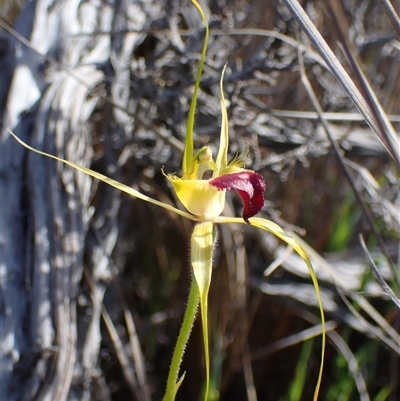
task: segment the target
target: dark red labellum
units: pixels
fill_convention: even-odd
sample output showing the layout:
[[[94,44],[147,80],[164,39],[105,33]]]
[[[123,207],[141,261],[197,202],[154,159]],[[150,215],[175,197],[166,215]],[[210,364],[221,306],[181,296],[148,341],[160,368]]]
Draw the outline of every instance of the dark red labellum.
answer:
[[[248,219],[258,213],[262,208],[264,204],[264,194],[266,187],[266,185],[262,175],[251,171],[244,171],[242,172],[223,175],[210,180],[209,183],[219,189],[236,190],[242,198],[244,203],[243,218],[246,223],[250,224]]]

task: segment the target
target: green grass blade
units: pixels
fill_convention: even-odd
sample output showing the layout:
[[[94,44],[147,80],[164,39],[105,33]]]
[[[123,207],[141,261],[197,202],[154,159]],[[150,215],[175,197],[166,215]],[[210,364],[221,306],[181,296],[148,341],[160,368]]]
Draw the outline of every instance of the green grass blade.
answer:
[[[309,340],[304,343],[302,349],[295,371],[295,376],[293,381],[290,386],[288,401],[301,401],[301,397],[302,397],[305,386],[307,375],[308,370],[307,368],[307,364],[311,354],[313,342],[313,340]]]

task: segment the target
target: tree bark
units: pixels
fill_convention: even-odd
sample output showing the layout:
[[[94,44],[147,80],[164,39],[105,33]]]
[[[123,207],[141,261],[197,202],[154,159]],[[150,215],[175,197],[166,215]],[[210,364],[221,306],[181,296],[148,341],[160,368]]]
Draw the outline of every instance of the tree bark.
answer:
[[[111,276],[109,259],[115,244],[118,230],[116,223],[119,201],[113,190],[103,188],[101,198],[96,199],[96,208],[91,206],[95,189],[90,178],[62,164],[28,151],[8,135],[7,128],[35,148],[89,167],[93,161],[92,138],[105,135],[105,142],[111,141],[109,131],[126,132],[133,119],[119,108],[109,109],[111,117],[108,121],[95,122],[93,117],[97,109],[105,103],[103,97],[109,93],[110,102],[125,108],[129,97],[129,61],[134,50],[144,38],[143,27],[157,11],[152,2],[134,4],[126,0],[116,1],[112,4],[98,1],[64,0],[35,0],[27,3],[14,28],[29,41],[28,46],[10,34],[4,37],[9,49],[3,60],[2,82],[0,94],[3,105],[0,164],[0,334],[1,338],[0,365],[0,393],[3,400],[44,400],[53,401],[110,399],[106,390],[99,399],[93,390],[101,338],[100,322],[105,284]],[[85,264],[92,277],[93,288],[84,295],[80,285]],[[76,302],[82,294],[89,300],[89,305],[79,307]],[[127,34],[103,34],[123,29],[131,31]],[[134,112],[135,103],[131,98],[130,107]]]

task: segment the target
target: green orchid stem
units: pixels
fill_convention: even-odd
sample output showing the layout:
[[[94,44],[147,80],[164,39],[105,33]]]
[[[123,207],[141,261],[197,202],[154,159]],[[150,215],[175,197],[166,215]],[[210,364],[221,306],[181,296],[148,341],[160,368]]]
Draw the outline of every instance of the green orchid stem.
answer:
[[[196,316],[200,298],[199,295],[198,287],[194,279],[192,279],[189,296],[184,318],[174,351],[168,377],[166,392],[163,401],[174,401],[179,387],[183,380],[185,373],[179,378],[180,367],[183,357],[194,323]]]

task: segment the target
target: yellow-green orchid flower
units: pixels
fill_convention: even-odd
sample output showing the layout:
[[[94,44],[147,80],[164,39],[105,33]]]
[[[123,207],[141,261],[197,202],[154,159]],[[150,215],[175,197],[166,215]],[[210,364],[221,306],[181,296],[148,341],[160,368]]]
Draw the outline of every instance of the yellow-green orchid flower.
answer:
[[[217,158],[216,164],[212,157],[211,147],[205,146],[193,156],[188,170],[184,170],[182,178],[179,178],[174,175],[167,175],[179,199],[188,211],[195,216],[201,221],[213,221],[222,213],[225,203],[225,195],[227,190],[236,190],[241,196],[244,202],[243,219],[249,224],[249,218],[253,216],[261,210],[264,204],[265,183],[263,177],[259,174],[249,170],[244,169],[244,163],[239,156],[226,166],[220,162],[225,158]],[[228,143],[228,137],[220,142],[226,146],[220,146],[220,154],[222,151],[226,155]],[[212,175],[210,179],[203,179],[204,174],[210,172]],[[221,132],[221,137],[228,134]]]
[[[188,211],[200,221],[194,228],[191,240],[191,262],[200,297],[200,305],[203,328],[203,336],[206,366],[206,381],[205,400],[207,400],[209,381],[208,324],[208,294],[211,282],[213,251],[215,239],[213,224],[224,210],[226,190],[236,190],[241,196],[244,202],[243,215],[243,220],[250,224],[249,219],[261,210],[264,204],[264,194],[266,186],[263,177],[253,171],[244,169],[244,163],[241,157],[234,158],[232,162],[227,163],[227,156],[229,140],[227,115],[223,91],[223,84],[224,68],[220,84],[222,120],[219,149],[216,162],[213,160],[211,148],[207,145],[193,155],[193,125],[188,125],[182,169],[182,179],[172,175],[166,175],[172,185],[178,198]],[[205,174],[212,176],[208,179],[204,179]]]
[[[225,68],[222,73],[220,84],[220,94],[222,119],[219,149],[216,161],[213,160],[211,147],[205,146],[194,154],[193,131],[195,110],[201,74],[206,52],[209,31],[207,22],[202,9],[196,1],[192,0],[201,13],[206,26],[206,36],[189,114],[182,167],[182,178],[172,175],[166,175],[173,187],[178,198],[190,214],[194,216],[199,222],[194,228],[191,239],[191,262],[200,300],[200,309],[202,322],[206,372],[205,401],[208,400],[210,369],[208,338],[208,294],[211,282],[213,251],[215,240],[215,232],[213,224],[224,210],[226,190],[236,190],[241,196],[244,203],[243,220],[250,225],[249,219],[261,210],[264,204],[264,194],[266,186],[263,177],[253,171],[244,169],[244,161],[238,156],[228,163],[227,158],[229,141],[227,113],[223,91],[223,79]],[[163,401],[173,400],[180,382],[175,380],[167,386],[167,393],[173,394],[170,398],[166,395]],[[203,175],[211,175],[211,179],[205,179]]]
[[[215,247],[215,224],[248,224],[273,234],[287,243],[300,255],[307,265],[314,285],[319,303],[322,323],[324,328],[324,314],[317,279],[307,253],[300,242],[288,235],[276,224],[263,218],[252,217],[262,209],[264,202],[265,183],[261,175],[245,168],[241,157],[236,157],[229,164],[227,155],[229,142],[227,113],[223,91],[224,67],[220,84],[222,122],[218,154],[214,162],[210,146],[206,146],[194,153],[193,129],[195,109],[201,74],[205,58],[209,32],[208,25],[203,10],[196,0],[191,0],[200,12],[205,23],[206,31],[205,40],[198,70],[188,121],[182,167],[182,178],[169,174],[165,175],[171,183],[179,200],[187,210],[187,213],[170,205],[149,197],[132,188],[92,170],[77,164],[37,150],[22,141],[9,131],[17,141],[30,150],[64,163],[137,198],[168,210],[196,222],[191,238],[191,261],[195,283],[191,288],[185,317],[172,360],[164,401],[173,401],[185,374],[179,377],[181,360],[194,322],[199,301],[202,321],[206,371],[205,394],[204,401],[208,400],[210,369],[208,338],[208,293],[210,288],[214,245]],[[236,190],[242,197],[244,205],[242,218],[236,218],[220,216],[224,209],[226,190]],[[317,400],[322,376],[325,345],[325,330],[322,337],[323,344],[320,371],[313,400]]]

